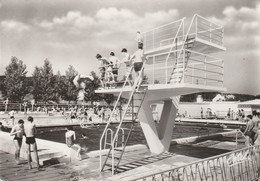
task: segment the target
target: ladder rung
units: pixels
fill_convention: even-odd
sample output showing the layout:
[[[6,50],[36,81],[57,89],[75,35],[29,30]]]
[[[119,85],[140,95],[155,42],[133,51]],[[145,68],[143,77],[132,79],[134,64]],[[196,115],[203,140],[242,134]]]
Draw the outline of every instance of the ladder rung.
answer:
[[[122,153],[123,149],[124,148],[114,148],[115,151],[121,151]]]
[[[112,164],[106,163],[104,164],[107,166],[108,166],[112,168]]]
[[[123,128],[121,129],[128,130],[132,130],[128,128]],[[122,134],[121,133],[121,135],[122,135]]]
[[[113,144],[109,143],[105,143],[106,145],[110,145],[111,146]]]
[[[142,91],[135,91],[135,94],[144,94],[146,92]]]
[[[125,144],[125,141],[118,141],[120,140],[114,142],[121,144]]]
[[[123,120],[125,121],[134,121],[130,118],[126,119]],[[134,118],[134,120],[135,120],[135,119]]]
[[[118,157],[114,156],[114,159],[119,160],[120,160],[120,157]],[[112,155],[108,155],[108,158],[112,158]]]
[[[140,107],[140,105],[138,106],[130,106],[133,107]]]

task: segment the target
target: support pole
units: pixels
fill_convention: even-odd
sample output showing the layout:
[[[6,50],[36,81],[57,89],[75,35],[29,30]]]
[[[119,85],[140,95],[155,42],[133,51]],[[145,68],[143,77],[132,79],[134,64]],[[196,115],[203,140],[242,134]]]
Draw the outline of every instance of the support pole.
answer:
[[[154,119],[153,121],[152,111],[150,107],[151,102],[149,101],[144,101],[140,110],[139,115],[140,124],[144,133],[147,142],[151,152],[154,153],[159,154],[169,150],[173,131],[173,128],[176,116],[177,110],[177,105],[173,104],[172,100],[165,100],[164,103],[161,117],[160,122],[158,126],[158,130],[156,127]]]

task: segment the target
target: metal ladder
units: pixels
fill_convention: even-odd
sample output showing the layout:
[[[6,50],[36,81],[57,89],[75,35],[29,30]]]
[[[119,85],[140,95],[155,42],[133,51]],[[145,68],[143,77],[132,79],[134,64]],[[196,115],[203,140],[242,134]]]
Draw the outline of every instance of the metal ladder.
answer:
[[[193,23],[196,17],[196,15],[194,15],[191,22],[187,32],[183,40],[183,42],[179,51],[179,53],[175,52],[177,53],[176,58],[176,62],[169,80],[170,83],[180,83],[183,79],[185,70],[187,66],[189,58],[190,58],[191,52],[185,50],[187,49],[189,50],[193,48],[195,38],[189,38],[189,34]],[[174,44],[173,44],[171,49],[171,51],[174,46]],[[169,58],[170,56],[170,51],[168,56]]]
[[[116,133],[111,134],[113,137],[112,142],[109,143],[105,140],[103,140],[106,132],[109,126],[115,110],[119,103],[119,101],[122,96],[123,89],[124,89],[130,75],[133,69],[133,67],[131,67],[131,69],[125,80],[124,84],[120,92],[116,102],[112,111],[108,122],[100,139],[100,171],[104,171],[105,167],[109,167],[110,170],[111,168],[112,174],[115,174],[118,169],[121,160],[127,143],[134,126],[134,124],[136,120],[143,101],[146,94],[147,89],[139,90],[141,83],[142,83],[141,76],[144,69],[145,62],[144,62],[140,72],[141,72],[139,76],[136,80],[132,88],[128,101],[126,105],[126,109],[124,110],[118,126],[115,132]],[[122,128],[122,123],[126,120],[125,117],[130,106],[131,106],[132,110],[132,122],[131,127],[130,129],[124,128]],[[102,158],[102,147],[104,141],[107,144],[104,146],[109,146],[108,152],[105,159],[103,163]],[[120,130],[121,132],[122,139],[120,140],[119,141]]]
[[[184,44],[183,49],[181,49],[179,55],[176,56],[176,62],[174,67],[173,72],[171,75],[170,83],[177,83],[181,82],[182,77],[184,72],[187,67],[189,58],[190,58],[191,54],[191,52],[186,50],[192,50],[192,49],[194,45],[194,39],[196,38],[189,38],[187,37]]]

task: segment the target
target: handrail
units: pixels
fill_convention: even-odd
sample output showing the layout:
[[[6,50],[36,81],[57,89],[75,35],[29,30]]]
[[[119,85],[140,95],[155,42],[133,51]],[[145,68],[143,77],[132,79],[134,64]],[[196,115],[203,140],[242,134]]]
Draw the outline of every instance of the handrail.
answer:
[[[186,165],[160,171],[155,172],[152,174],[148,174],[144,176],[138,177],[131,180],[142,180],[144,181],[148,179],[148,178],[152,178],[152,180],[156,180],[156,176],[160,177],[159,181],[160,180],[165,180],[164,176],[172,176],[171,178],[175,178],[173,177],[172,173],[180,174],[176,176],[183,176],[183,174],[187,174],[187,168],[197,168],[199,164],[200,165],[205,173],[207,173],[203,176],[206,176],[210,171],[212,176],[214,171],[216,180],[218,180],[217,177],[217,170],[219,175],[220,174],[221,174],[222,180],[231,181],[236,180],[234,175],[228,175],[228,176],[232,177],[229,179],[225,177],[227,177],[227,169],[232,169],[232,167],[236,165],[241,163],[241,161],[252,161],[252,164],[248,164],[250,163],[244,165],[247,172],[253,171],[249,169],[249,167],[253,167],[254,173],[255,178],[253,180],[259,178],[259,174],[257,177],[257,167],[259,170],[260,166],[260,159],[259,155],[257,158],[256,154],[259,154],[260,149],[260,145],[255,145],[257,146],[252,146],[240,149],[226,153],[211,157],[192,162],[193,163],[186,164]],[[183,179],[185,180],[194,181],[197,179],[193,178],[191,179]],[[208,169],[211,168],[210,164],[210,163],[214,165],[213,169],[215,170]],[[205,163],[207,167],[207,168],[206,172],[205,170]],[[235,174],[244,174],[240,172],[238,172]],[[249,159],[242,160],[243,157]],[[243,169],[241,164],[240,169]],[[217,162],[216,166],[215,166],[216,160]],[[252,159],[252,158],[256,160],[252,160]],[[250,153],[252,154],[247,154]],[[250,174],[249,172],[248,175]],[[208,179],[211,180],[213,179]]]
[[[183,28],[183,33],[184,31],[184,20],[187,18],[183,18],[181,24],[180,24],[177,32],[174,39],[171,47],[166,58],[166,61],[165,62],[167,63],[169,58],[171,54],[170,52],[171,52],[175,45],[174,43],[177,39],[177,36],[179,32],[181,29],[182,26]],[[177,60],[176,58],[176,64],[177,62],[178,58]],[[181,54],[180,52],[179,56]],[[166,78],[167,80],[167,77]]]
[[[176,64],[175,64],[177,67],[178,63],[178,58],[179,60],[182,53],[181,52],[182,51],[184,50],[184,46],[187,39],[189,35],[189,33],[193,24],[194,18],[195,20],[196,15],[194,15],[191,22],[187,32],[184,39],[183,40],[182,46],[181,46],[180,50],[180,54],[179,52],[177,59],[176,57]],[[184,75],[184,71],[183,70],[182,76],[179,82],[181,82],[183,79]],[[171,74],[171,75],[174,74],[174,69]],[[170,76],[169,83],[171,81],[171,77]],[[184,70],[184,67],[183,68]]]
[[[196,16],[214,25],[220,27],[224,27],[221,25],[219,25],[213,22],[212,22],[205,18],[197,14],[195,14]]]
[[[178,20],[177,20],[173,22],[168,23],[157,27],[155,28],[150,29],[143,32],[142,34],[144,34],[148,32],[150,32],[157,29],[167,26],[171,24],[177,23],[183,20],[183,18]]]
[[[110,140],[111,138],[111,142],[109,143],[112,143],[113,134],[113,130],[109,128],[106,130],[105,136],[104,149],[106,149],[107,141],[106,143],[107,137],[108,132],[110,132],[111,136]]]
[[[220,82],[224,82],[222,80],[209,78],[205,77],[193,76],[194,75],[185,74],[185,76],[187,76],[197,78],[209,80]]]
[[[100,170],[102,167],[102,143],[105,133],[108,128],[108,127],[110,124],[112,117],[111,115],[110,117],[103,132],[101,136],[99,145],[100,147]],[[116,105],[117,105],[120,99],[122,94],[127,81],[129,77],[132,72],[133,68],[133,67],[132,65],[127,75],[124,83],[118,96],[117,100],[115,104]],[[116,107],[115,105],[112,111],[111,114],[112,116],[115,113]]]
[[[140,73],[138,77],[137,77],[135,82],[134,83],[131,94],[130,93],[129,99],[127,103],[127,107],[128,107],[130,103],[134,93],[135,93],[135,90],[138,90],[140,85],[141,85],[142,81],[143,80],[139,80],[141,79],[143,71],[144,71],[144,67],[146,62],[146,58],[145,61],[144,60],[143,65],[140,71]],[[116,140],[120,129],[117,129],[114,136],[111,144],[112,158],[112,174],[114,174],[114,152],[115,142]],[[116,127],[121,128],[122,122],[123,124],[123,118],[124,120],[127,110],[128,109],[125,109],[122,116],[121,120],[118,126]],[[100,168],[102,168],[101,166]],[[140,81],[140,84],[139,82]]]
[[[138,86],[137,89],[138,89],[140,85],[139,82],[139,81],[143,81],[141,80],[140,79],[142,75],[142,73],[144,69],[145,63],[147,61],[144,61],[143,65],[140,71],[141,72],[138,77],[136,82],[134,83],[133,88],[131,93],[130,98],[132,97],[135,91],[133,91],[137,88],[135,87]],[[117,129],[117,130],[114,137],[113,142],[114,144],[117,134],[118,136],[119,129]],[[122,119],[124,118],[127,111],[126,109],[123,113],[122,118]],[[120,121],[119,125],[117,126],[120,127],[121,127],[123,121]],[[129,98],[128,103],[130,103],[131,99],[130,100]]]

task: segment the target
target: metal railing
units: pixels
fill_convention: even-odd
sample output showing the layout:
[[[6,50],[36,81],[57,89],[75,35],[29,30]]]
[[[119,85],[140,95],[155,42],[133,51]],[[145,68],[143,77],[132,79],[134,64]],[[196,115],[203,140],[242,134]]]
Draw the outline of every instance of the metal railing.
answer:
[[[215,86],[222,87],[223,85],[223,77],[224,61],[221,59],[190,50],[185,49],[183,50],[176,50],[171,52],[171,58],[167,59],[163,59],[169,54],[167,52],[153,55],[149,57],[147,66],[146,64],[144,75],[146,75],[148,84],[170,84],[169,79],[171,75],[172,70],[175,66],[176,59],[173,58],[176,52],[182,51],[190,53],[189,59],[185,61],[182,60],[186,58],[182,55],[179,59],[184,62],[187,62],[187,66],[182,67],[179,71],[182,75],[183,72],[184,76],[182,82],[183,83],[187,83],[201,85]]]
[[[155,28],[144,32],[142,34],[144,38],[144,50],[147,51],[163,47],[167,47],[177,42],[182,42],[185,41],[184,28],[184,23],[185,18],[178,20]],[[189,37],[193,37],[197,38],[222,46],[224,46],[224,27],[215,23],[214,23],[207,19],[199,15],[195,14],[192,19],[192,21],[190,25],[190,27],[187,31]],[[181,31],[178,31],[178,30],[181,25]],[[177,41],[176,40],[177,37]]]
[[[159,48],[163,46],[171,45],[175,42],[175,38],[173,37],[178,37],[178,41],[183,41],[184,35],[184,24],[183,22],[185,18],[178,20],[155,28],[144,32],[142,34],[144,38],[144,51],[150,51],[148,50]],[[181,31],[178,30],[181,28]]]
[[[223,42],[224,36],[224,30],[223,26],[218,25],[208,20],[201,16],[197,15],[196,14],[195,29],[195,33],[196,37],[210,42],[221,46],[224,46],[224,40]]]
[[[171,169],[144,176],[135,179],[133,180],[154,181],[168,180],[177,181],[200,181],[204,180],[209,181],[255,181],[259,180],[260,176],[260,145],[257,145],[241,149],[227,153],[205,159],[191,163],[186,165]]]

